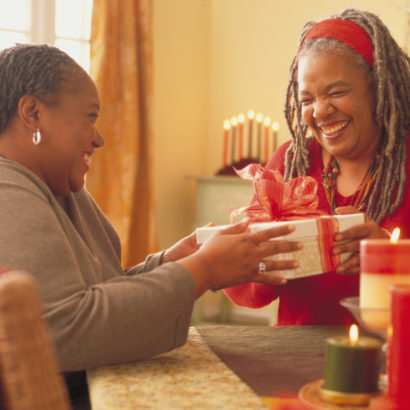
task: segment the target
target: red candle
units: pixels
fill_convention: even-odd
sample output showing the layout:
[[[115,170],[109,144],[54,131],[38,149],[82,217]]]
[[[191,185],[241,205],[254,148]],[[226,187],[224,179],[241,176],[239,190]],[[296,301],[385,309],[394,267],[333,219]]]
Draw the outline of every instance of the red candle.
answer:
[[[273,135],[273,152],[275,152],[277,148],[278,142],[278,136],[279,124],[278,122],[274,122],[272,125]]]
[[[261,154],[261,147],[262,129],[262,125],[263,115],[260,113],[259,112],[256,116],[257,128],[257,157],[260,162]]]
[[[388,368],[389,382],[388,395],[391,400],[396,404],[398,409],[410,409],[410,395],[409,391],[410,385],[410,328],[409,324],[410,314],[410,285],[395,285],[390,287],[391,299],[391,328],[389,332],[388,351]],[[404,260],[409,265],[408,254]]]
[[[390,297],[389,286],[397,284],[406,284],[410,285],[410,265],[409,261],[410,251],[410,240],[404,239],[395,241],[386,239],[369,239],[360,241],[360,306],[364,308],[372,308],[389,310],[390,306]],[[389,317],[386,315],[368,312],[363,318],[369,326],[375,329],[386,329],[388,325]]]
[[[238,119],[239,140],[239,160],[240,162],[243,158],[243,125],[245,120],[245,116],[243,114],[239,114]]]
[[[224,132],[223,154],[223,168],[226,168],[227,166],[227,156],[228,144],[229,136],[230,124],[229,120],[225,120],[223,124]]]
[[[255,112],[253,110],[249,110],[247,114],[248,116],[248,158],[252,158],[252,154],[253,136],[253,120],[255,116]]]
[[[236,153],[236,132],[238,121],[236,117],[232,117],[231,120],[232,127],[231,142],[231,163],[233,164],[235,163]]]
[[[264,134],[265,144],[264,150],[265,158],[264,162],[265,164],[268,162],[269,156],[269,135],[271,119],[269,117],[265,117],[264,122],[264,126],[265,136]]]

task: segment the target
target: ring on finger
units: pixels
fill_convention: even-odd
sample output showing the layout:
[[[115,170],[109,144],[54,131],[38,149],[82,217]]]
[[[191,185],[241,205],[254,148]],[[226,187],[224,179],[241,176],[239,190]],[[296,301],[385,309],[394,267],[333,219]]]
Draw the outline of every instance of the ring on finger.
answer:
[[[265,262],[261,261],[259,264],[259,272],[261,272],[261,273],[266,271],[266,266]]]

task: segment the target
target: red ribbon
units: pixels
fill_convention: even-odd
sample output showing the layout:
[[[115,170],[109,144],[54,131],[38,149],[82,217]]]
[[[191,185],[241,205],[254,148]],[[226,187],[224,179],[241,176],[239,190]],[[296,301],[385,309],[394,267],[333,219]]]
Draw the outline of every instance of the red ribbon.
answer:
[[[265,222],[269,221],[298,219],[323,215],[327,215],[326,212],[317,209],[319,200],[317,194],[317,184],[316,180],[309,176],[297,177],[284,183],[283,177],[278,171],[265,169],[262,165],[253,163],[240,170],[235,170],[238,175],[244,179],[253,181],[254,191],[254,197],[250,205],[246,207],[238,207],[230,210],[230,216],[232,221],[238,215],[243,212],[250,218],[251,222]]]
[[[318,233],[318,243],[321,257],[322,271],[326,272],[333,271],[340,262],[340,256],[332,256],[332,249],[334,245],[333,235],[340,230],[337,219],[321,210],[317,209],[319,201],[317,194],[317,181],[309,176],[297,177],[286,182],[278,171],[265,169],[262,165],[253,163],[240,170],[235,170],[240,177],[253,182],[254,190],[254,197],[250,205],[246,207],[238,207],[230,210],[230,217],[232,222],[239,214],[244,213],[253,222],[265,222],[283,220],[292,220],[308,218],[316,218]]]

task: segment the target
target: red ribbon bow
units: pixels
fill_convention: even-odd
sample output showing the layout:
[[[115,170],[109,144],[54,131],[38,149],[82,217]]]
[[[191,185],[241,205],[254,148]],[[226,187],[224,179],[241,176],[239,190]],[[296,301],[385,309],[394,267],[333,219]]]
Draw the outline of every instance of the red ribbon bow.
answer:
[[[243,179],[249,180],[253,181],[254,191],[254,197],[250,205],[246,207],[238,207],[230,210],[230,216],[233,221],[240,213],[245,212],[252,222],[265,222],[269,221],[297,219],[327,215],[325,212],[317,209],[319,200],[317,194],[317,184],[316,180],[309,176],[305,176],[297,177],[284,183],[283,177],[278,171],[265,169],[262,165],[253,163],[240,170],[235,170],[238,175]]]

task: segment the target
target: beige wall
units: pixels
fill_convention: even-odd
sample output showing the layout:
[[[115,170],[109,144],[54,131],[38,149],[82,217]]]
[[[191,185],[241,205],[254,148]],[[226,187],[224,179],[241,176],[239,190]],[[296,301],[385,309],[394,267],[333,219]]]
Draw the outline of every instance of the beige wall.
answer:
[[[185,175],[213,175],[221,165],[222,145],[222,121],[226,118],[253,109],[279,121],[281,128],[279,132],[280,143],[288,138],[283,115],[284,96],[287,83],[289,66],[294,53],[299,32],[307,20],[321,17],[346,7],[354,6],[372,11],[381,17],[399,43],[404,46],[407,27],[405,11],[406,0],[309,0],[290,0],[286,1],[270,0],[154,0],[154,83],[155,189],[159,235],[161,247],[168,246],[180,237],[191,232],[195,209],[195,183]]]

